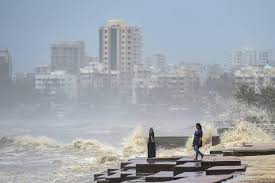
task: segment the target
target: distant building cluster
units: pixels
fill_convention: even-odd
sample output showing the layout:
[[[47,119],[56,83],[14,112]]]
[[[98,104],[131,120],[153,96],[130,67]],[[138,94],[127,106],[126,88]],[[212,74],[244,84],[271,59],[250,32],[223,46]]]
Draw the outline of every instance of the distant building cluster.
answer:
[[[233,51],[231,61],[232,66],[235,67],[241,67],[253,65],[259,65],[263,66],[267,64],[273,65],[275,64],[273,59],[272,56],[272,51],[271,49],[263,50],[257,50],[249,48],[245,48],[241,49]]]
[[[51,101],[55,101],[61,98],[75,100],[79,99],[83,102],[94,102],[98,100],[123,100],[123,102],[135,104],[146,103],[154,103],[156,98],[162,99],[169,95],[169,101],[181,101],[204,88],[208,85],[219,80],[221,86],[226,85],[225,81],[231,80],[236,87],[245,84],[258,89],[269,84],[275,84],[275,74],[274,61],[272,55],[272,50],[257,50],[245,48],[233,51],[231,57],[231,66],[224,67],[207,65],[198,63],[183,62],[178,64],[168,64],[167,59],[165,54],[159,53],[144,57],[143,54],[143,33],[140,27],[130,25],[123,20],[109,20],[103,26],[99,28],[99,50],[98,57],[88,55],[85,47],[85,43],[81,41],[72,41],[56,42],[50,45],[50,64],[35,67],[34,73],[21,74],[19,73],[12,74],[11,56],[8,50],[0,50],[0,87],[8,85],[12,80],[14,84],[21,85],[25,84],[29,87],[33,87],[37,92],[47,100]],[[90,101],[86,99],[92,98]]]
[[[235,50],[232,54],[231,62],[234,74],[234,84],[236,88],[237,88],[242,85],[246,85],[251,87],[255,89],[255,91],[259,91],[260,88],[275,84],[275,62],[274,62],[271,49],[261,50],[257,50],[249,48],[245,48],[243,49]]]
[[[235,80],[234,80],[236,88],[242,85],[246,85],[255,89],[256,93],[260,88],[275,84],[275,68],[269,65],[264,65],[266,66],[251,66],[243,67],[240,69],[235,71],[234,76]]]

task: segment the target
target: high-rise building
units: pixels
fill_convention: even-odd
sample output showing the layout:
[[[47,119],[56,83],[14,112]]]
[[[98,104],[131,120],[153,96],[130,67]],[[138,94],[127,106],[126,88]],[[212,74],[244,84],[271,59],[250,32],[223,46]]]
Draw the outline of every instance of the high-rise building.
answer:
[[[259,51],[258,57],[258,61],[260,65],[264,65],[268,64],[272,65],[275,64],[271,62],[273,62],[272,57],[272,50],[270,49],[265,50]]]
[[[0,88],[4,88],[8,86],[11,82],[12,74],[12,63],[10,54],[8,50],[0,50]]]
[[[113,70],[119,71],[120,79],[120,87],[122,88],[126,87],[131,87],[131,82],[133,75],[133,68],[134,64],[141,62],[142,52],[142,35],[141,30],[139,27],[128,25],[126,21],[120,20],[109,20],[105,25],[100,28],[99,33],[99,62],[103,63],[106,71]]]
[[[232,54],[231,61],[231,63],[233,67],[241,67],[251,65],[257,65],[257,54],[256,50],[248,48],[244,48],[246,49],[235,50]]]
[[[61,42],[55,43],[51,45],[51,65],[52,71],[57,70],[64,70],[70,73],[74,74],[78,74],[80,69],[81,65],[85,65],[86,58],[85,57],[85,46],[84,42],[78,41],[73,41],[71,42]]]

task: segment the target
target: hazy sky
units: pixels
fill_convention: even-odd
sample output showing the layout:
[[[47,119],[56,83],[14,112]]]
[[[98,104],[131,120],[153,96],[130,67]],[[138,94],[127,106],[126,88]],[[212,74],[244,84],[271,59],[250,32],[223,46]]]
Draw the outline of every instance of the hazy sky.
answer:
[[[191,0],[187,1],[183,0],[0,0],[0,49],[8,48],[12,54],[14,69],[16,71],[31,71],[37,65],[50,63],[49,50],[49,44],[58,41],[83,40],[86,44],[86,50],[89,55],[98,56],[98,29],[102,25],[109,19],[126,19],[128,23],[142,27],[144,36],[144,56],[156,53],[165,53],[172,64],[181,61],[195,61],[205,63],[224,63],[228,61],[231,50],[241,47],[249,47],[259,49],[271,48],[275,53],[275,1],[271,0]]]

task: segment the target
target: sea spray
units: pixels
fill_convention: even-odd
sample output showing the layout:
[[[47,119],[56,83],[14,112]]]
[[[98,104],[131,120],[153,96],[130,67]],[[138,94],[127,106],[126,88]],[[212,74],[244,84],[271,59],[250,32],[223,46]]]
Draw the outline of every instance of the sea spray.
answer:
[[[56,141],[50,138],[43,136],[38,137],[26,136],[22,136],[20,137],[16,137],[14,141],[14,143],[18,146],[23,147],[27,149],[39,149],[54,148],[60,147],[60,144]]]
[[[273,141],[272,136],[271,134],[264,129],[254,123],[243,120],[239,120],[235,121],[232,128],[221,135],[221,143],[218,145],[214,147],[217,148],[229,148],[241,146],[247,143],[268,143]]]
[[[112,149],[112,147],[107,145],[103,144],[96,140],[84,139],[76,139],[78,140],[74,140],[71,144],[68,145],[70,146],[76,150],[83,151],[87,152],[100,153],[107,150]]]
[[[144,135],[144,131],[142,127],[138,127],[134,129],[131,134],[127,139],[124,139],[124,142],[122,151],[123,157],[127,158],[132,157],[139,156],[143,155],[144,157],[146,154],[147,144],[147,140],[145,136]]]

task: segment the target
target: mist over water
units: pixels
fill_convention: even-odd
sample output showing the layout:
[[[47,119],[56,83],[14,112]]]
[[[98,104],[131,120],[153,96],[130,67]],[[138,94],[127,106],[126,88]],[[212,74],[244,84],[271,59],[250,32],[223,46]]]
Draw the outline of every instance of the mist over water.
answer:
[[[102,120],[79,120],[60,118],[59,119],[37,120],[30,119],[26,120],[2,120],[0,124],[0,182],[84,182],[93,179],[92,175],[94,173],[116,165],[120,162],[131,157],[142,156],[146,156],[146,138],[149,127],[154,127],[157,136],[164,135],[192,135],[193,131],[193,120],[176,120],[172,121],[156,120],[110,120],[106,119]]]
[[[85,182],[93,179],[93,173],[105,170],[106,168],[116,166],[121,162],[133,157],[142,156],[146,156],[147,151],[146,146],[148,129],[154,126],[155,136],[168,135],[185,135],[192,136],[196,120],[124,120],[81,120],[61,119],[37,120],[11,120],[1,121],[0,156],[0,182]],[[246,114],[234,111],[232,106],[228,116],[234,115],[234,121],[230,130],[223,134],[221,144],[213,148],[228,148],[252,142],[272,142],[273,140],[270,132],[267,132],[264,127],[248,122],[243,118],[252,115],[268,119],[266,113],[260,113],[254,109],[246,109]],[[191,137],[185,147],[174,149],[157,149],[157,156],[161,157],[168,156],[193,155]],[[213,134],[216,134],[216,125],[210,121],[206,122],[202,122],[204,133],[203,141],[204,143],[202,150],[207,153],[211,148],[210,140]],[[243,110],[241,105],[239,110]]]

